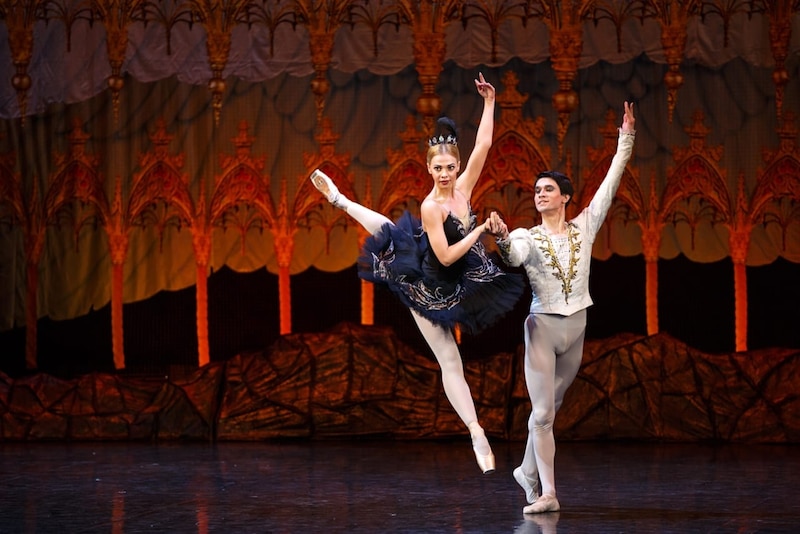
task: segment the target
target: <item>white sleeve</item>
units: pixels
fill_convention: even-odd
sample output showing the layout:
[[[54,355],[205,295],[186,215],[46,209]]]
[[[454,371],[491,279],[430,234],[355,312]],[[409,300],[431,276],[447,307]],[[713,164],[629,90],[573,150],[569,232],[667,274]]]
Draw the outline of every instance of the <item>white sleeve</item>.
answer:
[[[608,169],[606,176],[593,197],[588,207],[591,216],[589,220],[598,227],[586,229],[595,236],[605,218],[620,184],[625,167],[631,155],[634,143],[635,133],[625,133],[620,130],[619,134],[617,150]]]
[[[507,265],[515,267],[523,264],[527,259],[530,253],[532,242],[529,229],[519,228],[512,231],[509,235],[507,239],[498,239],[496,240],[502,259]]]

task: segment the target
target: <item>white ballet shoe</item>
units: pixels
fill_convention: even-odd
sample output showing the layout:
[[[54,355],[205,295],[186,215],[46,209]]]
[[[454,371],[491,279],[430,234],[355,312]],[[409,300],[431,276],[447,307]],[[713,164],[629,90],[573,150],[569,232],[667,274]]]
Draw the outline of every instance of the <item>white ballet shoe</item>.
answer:
[[[474,453],[479,467],[484,474],[488,474],[494,472],[496,467],[494,454],[489,447],[489,454],[480,454],[476,445],[476,441],[486,440],[485,434],[483,429],[477,422],[473,422],[468,426],[472,440]]]
[[[334,183],[325,173],[318,169],[315,169],[310,176],[312,183],[319,192],[323,194],[332,205],[344,209],[345,205],[343,201],[343,197]]]
[[[538,498],[537,498],[535,502],[523,508],[523,514],[535,514],[559,511],[560,509],[560,505],[556,497],[550,494],[544,494]]]
[[[521,467],[516,467],[513,472],[513,477],[526,493],[526,499],[528,503],[532,504],[538,499],[538,480],[532,482],[523,472]]]

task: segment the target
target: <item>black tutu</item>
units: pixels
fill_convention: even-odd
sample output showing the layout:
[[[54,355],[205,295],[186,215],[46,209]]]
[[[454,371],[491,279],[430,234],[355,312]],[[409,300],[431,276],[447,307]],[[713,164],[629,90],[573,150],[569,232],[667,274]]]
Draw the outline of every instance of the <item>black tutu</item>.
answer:
[[[427,235],[422,231],[420,221],[406,211],[397,222],[384,224],[380,231],[366,240],[358,261],[358,271],[361,278],[387,287],[406,305],[436,324],[450,329],[459,324],[463,331],[475,334],[492,325],[515,306],[525,287],[522,275],[515,273],[507,273],[498,267],[501,261],[495,254],[488,254],[480,240],[458,262],[446,267],[439,264],[429,245]],[[457,218],[450,215],[445,223],[445,233],[450,244],[462,238],[467,233]],[[474,228],[475,220],[473,215],[470,226]]]

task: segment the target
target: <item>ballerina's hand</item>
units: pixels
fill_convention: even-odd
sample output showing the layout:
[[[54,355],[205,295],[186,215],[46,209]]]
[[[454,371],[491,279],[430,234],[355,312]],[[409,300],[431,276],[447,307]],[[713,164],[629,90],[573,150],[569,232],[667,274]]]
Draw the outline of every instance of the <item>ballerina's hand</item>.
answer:
[[[492,84],[486,81],[482,73],[479,73],[479,79],[475,80],[476,87],[479,93],[484,99],[489,98],[493,98],[495,95],[495,89]]]
[[[503,238],[507,237],[508,231],[507,227],[505,223],[495,211],[492,211],[490,215],[489,219],[487,219],[488,228],[488,232],[494,236]]]
[[[634,104],[632,103],[624,102],[624,113],[622,125],[621,130],[626,133],[630,133],[634,132],[635,119],[634,114]]]

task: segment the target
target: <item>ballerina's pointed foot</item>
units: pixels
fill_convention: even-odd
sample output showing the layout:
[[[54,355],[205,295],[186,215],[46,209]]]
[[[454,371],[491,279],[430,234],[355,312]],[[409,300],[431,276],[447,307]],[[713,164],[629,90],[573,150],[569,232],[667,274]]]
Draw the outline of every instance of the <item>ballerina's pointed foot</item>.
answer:
[[[331,204],[338,207],[342,207],[340,204],[340,199],[341,195],[338,189],[331,179],[325,173],[318,169],[313,171],[310,177],[311,180],[316,189],[326,197]]]
[[[495,455],[491,452],[487,455],[481,455],[477,450],[473,449],[475,454],[477,463],[483,474],[489,474],[495,472]]]
[[[495,457],[489,446],[483,429],[476,423],[471,423],[469,427],[473,445],[473,451],[475,455],[477,463],[483,474],[489,474],[494,472],[496,467],[495,461]],[[485,449],[489,449],[487,454],[480,453],[479,448],[482,441],[485,445]]]

